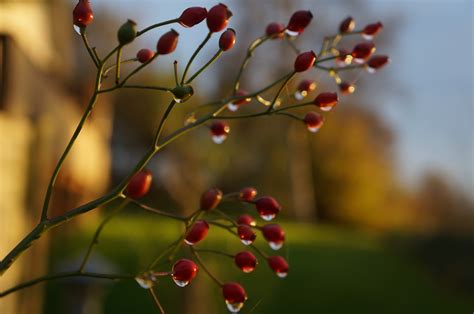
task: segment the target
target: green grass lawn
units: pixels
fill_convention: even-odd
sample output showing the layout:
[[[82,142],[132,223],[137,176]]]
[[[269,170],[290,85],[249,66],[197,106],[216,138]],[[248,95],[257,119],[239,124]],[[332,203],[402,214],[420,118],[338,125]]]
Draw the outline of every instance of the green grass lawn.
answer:
[[[288,241],[280,253],[290,261],[290,273],[286,279],[277,278],[267,267],[266,262],[262,260],[253,274],[243,274],[237,270],[231,259],[221,256],[202,255],[216,275],[224,281],[240,281],[248,292],[249,298],[241,313],[256,313],[456,313],[473,313],[474,301],[438,286],[433,279],[411,260],[387,249],[382,241],[373,235],[333,227],[288,223],[284,223]],[[99,256],[113,264],[115,269],[105,269],[104,272],[136,273],[146,268],[148,264],[165,246],[178,237],[181,226],[175,223],[151,217],[122,216],[112,221],[102,234],[98,248],[93,257]],[[169,278],[161,279],[156,290],[169,313],[182,313],[185,302],[199,302],[199,307],[208,309],[204,313],[227,313],[219,288],[201,271],[191,285],[183,289],[176,287]],[[98,307],[104,309],[106,313],[157,313],[148,294],[133,281],[124,281],[102,285],[103,281],[91,280],[94,284],[89,287],[89,293],[99,298],[103,304]],[[55,242],[51,270],[61,268],[66,263],[79,263],[80,257],[93,233],[95,227],[91,225]],[[64,307],[70,306],[71,295],[80,296],[83,291],[84,281],[72,281],[67,279],[47,284],[46,313],[64,313]],[[236,252],[243,247],[233,235],[212,226],[208,236],[199,248],[218,248],[230,253]],[[270,252],[261,236],[256,241],[258,246]],[[170,266],[162,263],[158,270],[168,270]],[[179,256],[188,256],[186,252],[181,252]]]

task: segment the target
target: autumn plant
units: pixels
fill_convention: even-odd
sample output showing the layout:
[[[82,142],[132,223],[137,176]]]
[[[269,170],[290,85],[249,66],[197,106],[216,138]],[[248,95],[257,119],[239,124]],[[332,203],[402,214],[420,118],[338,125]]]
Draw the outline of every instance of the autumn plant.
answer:
[[[193,97],[195,90],[192,83],[225,52],[233,48],[237,32],[227,26],[232,16],[231,10],[225,4],[218,4],[209,9],[198,7],[191,7],[183,11],[179,17],[155,24],[139,30],[136,22],[128,20],[117,31],[117,45],[107,53],[103,55],[90,45],[87,36],[88,27],[93,21],[93,11],[88,0],[80,0],[73,11],[73,22],[96,69],[95,87],[82,117],[66,148],[60,157],[49,182],[39,223],[0,262],[0,274],[4,274],[20,255],[46,232],[73,218],[117,200],[122,203],[106,217],[97,228],[79,268],[67,272],[55,273],[27,281],[0,293],[1,297],[44,281],[69,277],[89,277],[118,280],[134,280],[149,292],[159,310],[164,313],[155,290],[158,278],[169,277],[180,287],[185,287],[202,271],[208,275],[222,291],[223,298],[230,312],[238,312],[243,306],[248,297],[244,287],[231,279],[224,281],[216,277],[202,258],[202,254],[218,254],[232,262],[244,273],[250,273],[258,266],[257,257],[279,277],[284,278],[288,275],[289,265],[285,258],[257,247],[254,242],[261,236],[268,244],[271,251],[279,251],[285,244],[285,232],[279,224],[264,224],[274,220],[282,209],[277,200],[270,196],[258,196],[256,189],[248,186],[238,191],[224,192],[217,188],[211,188],[203,193],[200,202],[193,213],[188,216],[182,216],[170,211],[162,211],[139,201],[150,190],[153,174],[145,169],[149,161],[165,147],[179,137],[200,126],[207,126],[213,141],[218,144],[226,140],[231,132],[226,120],[251,118],[263,116],[285,116],[299,122],[312,132],[317,132],[324,124],[324,113],[333,109],[339,102],[338,92],[322,91],[307,101],[302,102],[317,90],[317,82],[306,79],[292,84],[301,73],[315,69],[328,73],[334,80],[341,94],[352,94],[355,89],[354,81],[347,81],[341,77],[343,72],[351,70],[365,70],[371,74],[389,62],[388,56],[374,54],[376,48],[373,40],[383,27],[379,21],[355,31],[355,20],[349,17],[343,21],[335,35],[325,37],[319,50],[300,51],[294,41],[302,35],[313,19],[312,12],[303,10],[293,13],[286,25],[274,22],[261,30],[262,35],[249,44],[244,60],[237,69],[234,82],[226,98],[213,101],[192,109],[183,127],[173,131],[168,135],[161,136],[172,109]],[[61,168],[100,96],[121,89],[148,89],[170,95],[170,100],[156,128],[154,139],[146,153],[117,186],[101,197],[54,217],[49,216],[49,206],[56,179]],[[101,232],[112,217],[127,205],[183,222],[183,233],[164,250],[140,274],[116,274],[94,273],[87,271],[87,265]],[[175,86],[136,85],[131,82],[133,77],[152,63],[160,61],[160,56],[173,53],[178,46],[179,32],[171,27],[158,38],[155,49],[143,48],[128,58],[123,57],[129,44],[145,33],[174,24],[176,29],[194,27],[204,21],[207,25],[207,33],[201,44],[197,47],[180,75],[178,61],[174,62]],[[295,59],[280,61],[288,67],[288,73],[259,89],[243,90],[241,78],[254,52],[267,41],[280,41],[291,46],[295,53]],[[199,249],[199,244],[205,241],[210,228],[222,228],[240,241],[248,249],[232,252]],[[205,64],[192,71],[192,65],[197,55],[213,36],[220,36],[215,54]],[[262,222],[244,211],[235,215],[229,215],[222,211],[222,200],[252,205]],[[341,40],[349,35],[362,40],[349,51],[340,47]],[[292,112],[295,108],[311,107],[319,111],[308,111],[303,117]],[[120,66],[125,63],[134,63],[136,68],[125,73]],[[172,263],[171,269],[161,269],[160,262],[166,259]],[[182,249],[190,258],[176,260],[175,255]],[[293,97],[281,97],[284,90],[293,90]],[[248,107],[248,113],[241,114],[243,106]]]

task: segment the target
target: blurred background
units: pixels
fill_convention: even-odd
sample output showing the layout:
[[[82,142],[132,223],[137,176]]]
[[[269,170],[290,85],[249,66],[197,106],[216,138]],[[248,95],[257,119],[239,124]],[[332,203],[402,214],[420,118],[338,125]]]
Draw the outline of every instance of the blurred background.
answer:
[[[230,95],[237,68],[250,41],[262,35],[268,22],[286,23],[294,10],[309,9],[315,14],[311,25],[294,43],[304,50],[319,49],[324,36],[336,34],[340,22],[349,15],[355,18],[358,29],[380,19],[385,27],[375,41],[380,54],[389,54],[393,63],[373,75],[362,70],[340,75],[356,84],[355,94],[341,97],[338,107],[326,115],[326,123],[317,134],[309,134],[303,124],[280,116],[230,121],[231,135],[222,145],[214,145],[205,126],[179,139],[154,158],[148,167],[154,174],[153,190],[143,202],[158,208],[186,214],[196,209],[201,192],[214,185],[228,192],[254,185],[262,195],[273,195],[284,206],[280,220],[289,238],[281,253],[290,261],[290,275],[283,281],[268,270],[263,260],[253,275],[241,274],[229,259],[205,255],[208,264],[223,281],[242,281],[250,297],[242,313],[471,313],[474,309],[474,245],[473,88],[473,1],[430,1],[302,1],[226,1],[234,14],[228,25],[237,30],[237,45],[194,82],[195,97],[175,109],[164,133],[178,129],[196,106]],[[1,1],[0,10],[0,253],[2,258],[35,224],[51,172],[82,114],[93,87],[95,71],[78,35],[72,30],[71,13],[76,1],[57,0]],[[170,95],[158,92],[126,90],[102,96],[59,177],[51,208],[55,216],[106,192],[128,174],[147,148]],[[39,285],[0,299],[0,313],[156,313],[148,293],[132,281],[115,283],[75,278]],[[88,267],[90,271],[113,273],[139,273],[180,233],[180,224],[129,208],[107,226]],[[111,204],[56,228],[36,243],[0,280],[0,290],[46,273],[76,269],[102,216],[118,205]],[[177,17],[187,6],[214,6],[213,1],[120,1],[91,1],[96,18],[88,29],[90,42],[102,56],[116,45],[116,30],[128,17],[138,22],[139,29],[159,21]],[[202,272],[187,289],[179,289],[169,280],[161,280],[156,290],[169,313],[227,313],[218,287]],[[294,54],[284,41],[270,41],[258,49],[243,77],[242,88],[253,92],[291,70]],[[206,37],[207,29],[204,23],[190,29],[172,25],[180,34],[178,50],[160,59],[133,80],[171,87],[173,62],[178,59],[181,72],[197,45]],[[203,246],[236,253],[242,246],[225,233],[212,229]],[[334,82],[325,72],[314,70],[299,76],[283,94],[288,98],[301,78],[317,79],[319,91],[338,91]],[[154,49],[157,39],[171,27],[165,27],[149,32],[125,49],[124,57],[133,57],[140,48]],[[218,35],[214,37],[195,61],[194,69],[206,62],[217,50]],[[253,209],[226,203],[222,209],[232,216]],[[362,38],[352,37],[339,45],[349,49]],[[241,112],[255,112],[262,107],[256,102]],[[256,243],[266,251],[266,244],[261,240]],[[162,263],[163,271],[171,266]]]

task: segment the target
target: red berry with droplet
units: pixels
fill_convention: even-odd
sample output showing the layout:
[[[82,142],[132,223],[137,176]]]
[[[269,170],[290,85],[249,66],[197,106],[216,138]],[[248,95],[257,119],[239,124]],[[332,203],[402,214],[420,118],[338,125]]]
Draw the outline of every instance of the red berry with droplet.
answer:
[[[365,61],[375,52],[376,48],[373,42],[364,42],[364,43],[360,43],[356,45],[351,53],[354,59],[357,63],[362,63]]]
[[[171,30],[163,35],[162,35],[157,44],[157,54],[162,55],[164,55],[172,53],[176,48],[178,43],[179,33],[177,32],[173,29],[171,29]]]
[[[204,239],[207,236],[209,228],[209,224],[206,221],[202,220],[197,220],[191,227],[188,231],[185,238],[185,243],[189,245],[193,245]]]
[[[136,56],[137,60],[141,63],[145,63],[149,61],[154,56],[154,52],[152,50],[148,49],[142,49],[138,51]]]
[[[151,186],[152,180],[152,175],[150,171],[146,170],[141,170],[132,177],[128,184],[125,192],[127,196],[133,199],[137,199],[142,197],[147,194]]]
[[[312,13],[309,11],[300,10],[293,13],[287,26],[287,30],[293,35],[301,34],[310,23],[313,17]]]
[[[256,267],[257,263],[257,259],[256,258],[251,252],[247,251],[242,251],[235,255],[234,259],[235,263],[243,272],[248,273],[252,272]]]
[[[322,126],[324,122],[324,120],[322,116],[318,113],[314,112],[309,112],[305,115],[304,120],[305,125],[306,123],[307,128],[309,131],[314,133],[318,131]]]
[[[267,260],[269,267],[276,273],[278,277],[283,278],[287,276],[289,270],[289,266],[287,262],[283,257],[279,256],[272,256],[267,259]]]
[[[268,224],[262,227],[262,233],[264,237],[268,242],[270,246],[272,249],[276,250],[280,249],[283,245],[285,240],[285,235],[284,231],[279,224]]]
[[[247,294],[243,287],[239,284],[234,282],[226,283],[222,286],[222,292],[227,306],[230,312],[235,313],[239,311],[243,307],[244,303],[247,299]]]
[[[378,23],[367,24],[369,25],[365,26],[362,32],[363,37],[366,39],[370,40],[382,30],[383,26],[384,25],[380,22],[376,22]]]
[[[316,60],[316,54],[312,51],[306,51],[308,52],[304,52],[297,56],[297,57],[294,64],[294,71],[297,72],[303,72],[311,68],[314,64]]]
[[[279,203],[272,197],[268,196],[264,196],[256,200],[255,204],[258,212],[261,218],[267,221],[274,219],[281,209],[281,207]]]
[[[218,32],[222,30],[227,26],[228,22],[228,21],[232,15],[232,12],[228,9],[226,5],[225,5],[221,3],[210,9],[207,15],[206,21],[208,27],[211,32]]]
[[[219,41],[219,47],[222,51],[226,51],[231,49],[234,45],[236,40],[236,34],[234,30],[230,28],[221,34]]]
[[[270,23],[266,28],[266,35],[272,37],[272,39],[284,38],[284,33],[285,27],[283,24],[274,22],[275,23]]]
[[[342,33],[348,33],[353,31],[355,27],[355,23],[354,19],[350,16],[349,16],[341,22],[339,29],[339,32]]]
[[[239,193],[239,198],[241,201],[248,202],[252,202],[255,198],[257,194],[257,190],[255,188],[251,187],[248,187],[241,189]]]
[[[318,95],[314,100],[314,104],[319,107],[322,111],[329,111],[338,104],[338,97],[337,93],[329,92],[323,92]]]
[[[342,94],[352,94],[355,90],[355,86],[353,84],[346,82],[342,82],[339,84],[339,88]]]
[[[302,80],[298,85],[297,90],[295,93],[294,97],[298,100],[302,100],[305,97],[311,92],[315,90],[317,86],[316,82],[312,80],[309,80],[305,79],[307,80]]]
[[[192,260],[186,259],[179,259],[173,266],[171,275],[173,280],[178,286],[183,287],[187,285],[194,279],[198,272],[198,267]]]
[[[247,214],[244,214],[240,216],[237,221],[237,224],[241,225],[256,226],[256,222],[253,217]]]
[[[256,234],[249,225],[239,225],[237,229],[238,235],[241,241],[244,245],[249,245],[254,242],[256,238]]]
[[[223,194],[222,191],[216,188],[212,188],[202,194],[200,201],[200,209],[203,210],[210,210],[215,208],[218,206],[222,199]]]
[[[182,26],[187,27],[192,27],[202,22],[207,16],[207,11],[205,8],[201,7],[191,7],[184,10],[179,18],[179,22]]]
[[[88,26],[93,20],[93,11],[90,3],[89,0],[79,0],[73,11],[73,24],[79,27],[83,28]]]
[[[230,131],[230,127],[225,123],[221,121],[216,121],[211,124],[210,128],[213,141],[217,144],[221,144],[227,137],[227,136]]]
[[[390,62],[390,60],[388,56],[384,55],[375,55],[371,57],[367,63],[368,69],[368,71],[372,73],[381,68]]]

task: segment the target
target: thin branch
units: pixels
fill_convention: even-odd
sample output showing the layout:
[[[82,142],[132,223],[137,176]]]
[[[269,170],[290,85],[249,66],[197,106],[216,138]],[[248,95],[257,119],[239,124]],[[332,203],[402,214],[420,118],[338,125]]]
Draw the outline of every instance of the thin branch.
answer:
[[[164,308],[162,306],[153,288],[154,287],[152,287],[148,289],[148,290],[153,299],[156,306],[160,312],[161,314],[165,314]]]
[[[202,49],[210,39],[212,35],[212,33],[213,32],[209,31],[205,38],[194,52],[188,62],[184,71],[181,81],[181,85],[183,84],[186,79],[186,76],[189,70],[192,63],[196,57]]]
[[[179,22],[179,18],[175,19],[173,19],[158,23],[152,25],[142,30],[137,32],[137,37],[142,35],[147,32],[151,30],[162,26]]]
[[[218,50],[218,52],[203,66],[194,74],[191,77],[191,78],[186,81],[186,84],[190,84],[194,79],[200,75],[203,71],[217,60],[223,52],[222,50]]]
[[[91,49],[85,30],[82,32],[81,33],[81,37],[89,55],[97,69],[101,68],[100,67],[100,63],[98,59],[96,59],[96,55],[92,49]]]
[[[222,287],[223,285],[223,283],[213,275],[205,265],[203,261],[199,255],[191,245],[190,248],[189,246],[191,252],[194,256],[200,265],[202,269],[206,272],[208,276],[220,286]]]
[[[135,205],[147,211],[166,217],[181,221],[186,221],[186,217],[162,211],[146,205],[141,203],[138,201],[133,199],[129,199],[130,202]]]

